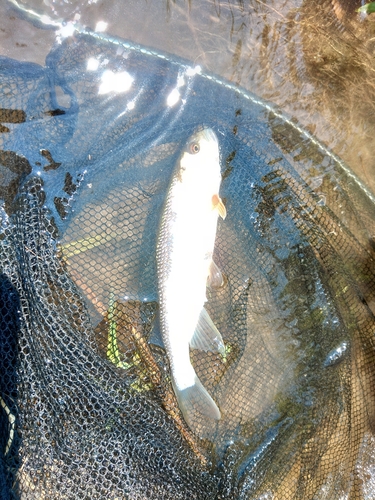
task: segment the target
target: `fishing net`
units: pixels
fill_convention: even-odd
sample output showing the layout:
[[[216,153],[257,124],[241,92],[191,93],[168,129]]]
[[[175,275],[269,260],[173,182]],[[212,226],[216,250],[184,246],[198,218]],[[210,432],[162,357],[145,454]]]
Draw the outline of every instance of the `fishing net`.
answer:
[[[43,66],[0,58],[0,95],[1,263],[0,302],[0,498],[35,499],[341,499],[374,498],[374,291],[374,199],[339,160],[278,110],[189,64],[131,44],[86,32],[77,33],[56,45]],[[163,204],[177,160],[189,136],[201,126],[213,128],[219,140],[222,172],[221,193],[228,216],[218,224],[214,259],[224,275],[224,286],[208,289],[207,310],[224,338],[226,357],[192,348],[191,361],[200,379],[221,410],[219,422],[198,416],[187,426],[179,410],[171,384],[168,358],[160,340],[155,251]]]

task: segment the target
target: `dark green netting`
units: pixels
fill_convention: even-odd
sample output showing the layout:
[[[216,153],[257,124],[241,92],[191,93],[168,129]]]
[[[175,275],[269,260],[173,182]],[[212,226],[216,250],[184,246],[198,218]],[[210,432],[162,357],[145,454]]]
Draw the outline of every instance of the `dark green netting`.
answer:
[[[263,102],[184,63],[127,43],[78,32],[54,48],[43,67],[0,58],[0,177],[2,198],[0,312],[0,497],[30,499],[192,499],[373,499],[374,487],[374,263],[374,204],[371,196],[341,162],[295,124]],[[203,125],[212,128],[219,138],[223,181],[220,193],[227,208],[227,220],[219,222],[214,256],[225,277],[225,286],[208,291],[207,309],[223,337],[227,352],[226,362],[217,354],[191,350],[191,359],[199,378],[221,408],[220,422],[198,417],[189,428],[184,424],[171,388],[167,356],[160,344],[155,249],[163,202],[177,158],[192,132]],[[105,92],[103,73],[122,76],[120,91]]]

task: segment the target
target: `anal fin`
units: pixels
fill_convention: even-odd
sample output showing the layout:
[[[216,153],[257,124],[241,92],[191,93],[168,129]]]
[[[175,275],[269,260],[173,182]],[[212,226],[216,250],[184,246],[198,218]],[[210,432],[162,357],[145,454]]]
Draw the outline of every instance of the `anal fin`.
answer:
[[[190,346],[193,348],[205,351],[218,352],[225,358],[225,346],[221,335],[219,331],[214,324],[208,313],[204,307],[203,307],[194,333],[190,341]]]

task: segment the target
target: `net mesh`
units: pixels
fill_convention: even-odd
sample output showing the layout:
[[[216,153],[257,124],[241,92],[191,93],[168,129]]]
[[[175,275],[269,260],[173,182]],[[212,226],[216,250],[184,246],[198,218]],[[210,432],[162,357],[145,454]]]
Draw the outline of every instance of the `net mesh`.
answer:
[[[374,496],[374,239],[374,206],[372,197],[336,157],[268,104],[182,62],[128,43],[78,32],[55,47],[43,67],[2,58],[0,86],[0,170],[2,205],[0,306],[0,498],[225,499],[360,499]],[[223,418],[216,423],[198,415],[188,428],[181,415],[171,385],[168,359],[160,341],[155,253],[159,222],[171,174],[186,140],[198,126],[210,126],[219,138],[223,181],[221,191],[228,218],[219,222],[214,257],[225,278],[224,287],[208,290],[207,311],[225,339],[226,362],[218,354],[191,349],[191,361],[201,381],[218,404]]]

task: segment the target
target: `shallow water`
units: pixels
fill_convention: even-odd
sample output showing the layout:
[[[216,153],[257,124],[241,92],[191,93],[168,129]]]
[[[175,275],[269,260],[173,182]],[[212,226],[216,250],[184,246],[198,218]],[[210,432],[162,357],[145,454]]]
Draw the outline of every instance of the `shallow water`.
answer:
[[[3,54],[42,65],[48,52],[47,68],[2,63],[2,108],[16,109],[28,119],[8,123],[1,134],[3,183],[8,185],[32,169],[36,177],[21,188],[15,209],[5,188],[3,261],[26,307],[20,344],[20,357],[26,380],[33,361],[37,359],[37,395],[43,410],[28,404],[29,387],[20,394],[21,417],[35,421],[42,413],[49,428],[56,399],[43,381],[46,373],[71,410],[57,409],[75,430],[74,408],[86,414],[84,391],[103,390],[94,427],[100,437],[107,428],[105,420],[116,396],[127,394],[129,381],[136,377],[138,397],[153,400],[143,373],[124,374],[124,365],[135,365],[139,347],[129,333],[129,307],[137,310],[146,338],[154,320],[156,292],[155,249],[160,212],[173,167],[188,135],[203,122],[219,135],[223,171],[222,194],[229,216],[219,223],[215,257],[226,278],[224,287],[208,291],[207,307],[224,338],[228,350],[226,364],[215,354],[191,350],[192,361],[200,378],[224,414],[219,423],[196,420],[193,430],[215,443],[217,458],[229,461],[223,469],[223,483],[233,481],[237,494],[221,498],[267,498],[271,489],[280,498],[334,498],[334,493],[371,489],[365,470],[358,470],[354,487],[351,481],[354,466],[371,467],[373,406],[374,256],[374,203],[338,159],[255,95],[267,98],[344,156],[366,182],[371,174],[371,157],[363,170],[365,153],[371,144],[364,131],[371,130],[371,67],[352,32],[353,16],[342,20],[324,4],[310,13],[310,4],[237,3],[192,2],[164,4],[154,12],[154,4],[134,2],[124,11],[115,3],[33,2],[34,8],[48,13],[50,19],[78,19],[94,29],[98,21],[106,21],[113,40],[78,34],[51,49],[57,33],[20,18],[4,7]],[[43,436],[30,427],[24,430],[23,445],[32,462],[22,480],[45,462]],[[106,94],[102,88],[105,70],[133,77],[134,83],[124,92]],[[192,68],[116,41],[120,36],[193,61]],[[116,457],[119,468],[130,449],[124,436],[128,429],[142,434],[142,413],[112,430],[121,433],[121,454]],[[107,350],[112,328],[110,315],[118,320],[118,349]],[[61,448],[75,458],[80,452],[68,441]],[[177,107],[167,102],[177,88],[182,93]],[[168,365],[163,353],[152,352],[162,368]],[[93,457],[97,441],[87,441],[87,456]],[[223,76],[234,85],[213,79],[206,71]],[[11,159],[23,154],[29,163],[18,160],[16,172]],[[39,455],[28,445],[38,439]],[[165,419],[165,411],[155,404],[155,412]],[[191,71],[194,65],[203,67],[202,75]],[[255,94],[235,91],[238,84]],[[82,373],[83,384],[71,373]],[[75,338],[75,346],[68,348],[70,338]],[[81,304],[76,284],[86,303]]]
[[[288,113],[342,157],[371,189],[375,190],[375,163],[372,152],[374,148],[374,65],[371,57],[373,50],[374,15],[364,19],[354,12],[354,2],[344,0],[333,2],[323,0],[318,3],[295,0],[280,2],[252,0],[248,3],[237,0],[194,0],[179,2],[168,0],[163,2],[131,1],[125,3],[114,1],[98,2],[91,0],[84,2],[73,1],[32,0],[19,3],[26,9],[34,9],[54,19],[76,20],[94,30],[100,21],[107,23],[106,32],[114,36],[123,38],[191,60],[206,70],[221,76],[278,105],[283,111]],[[7,3],[2,2],[0,8],[1,22],[0,53],[20,60],[35,61],[42,65],[55,40],[55,32],[38,28],[19,16]]]

